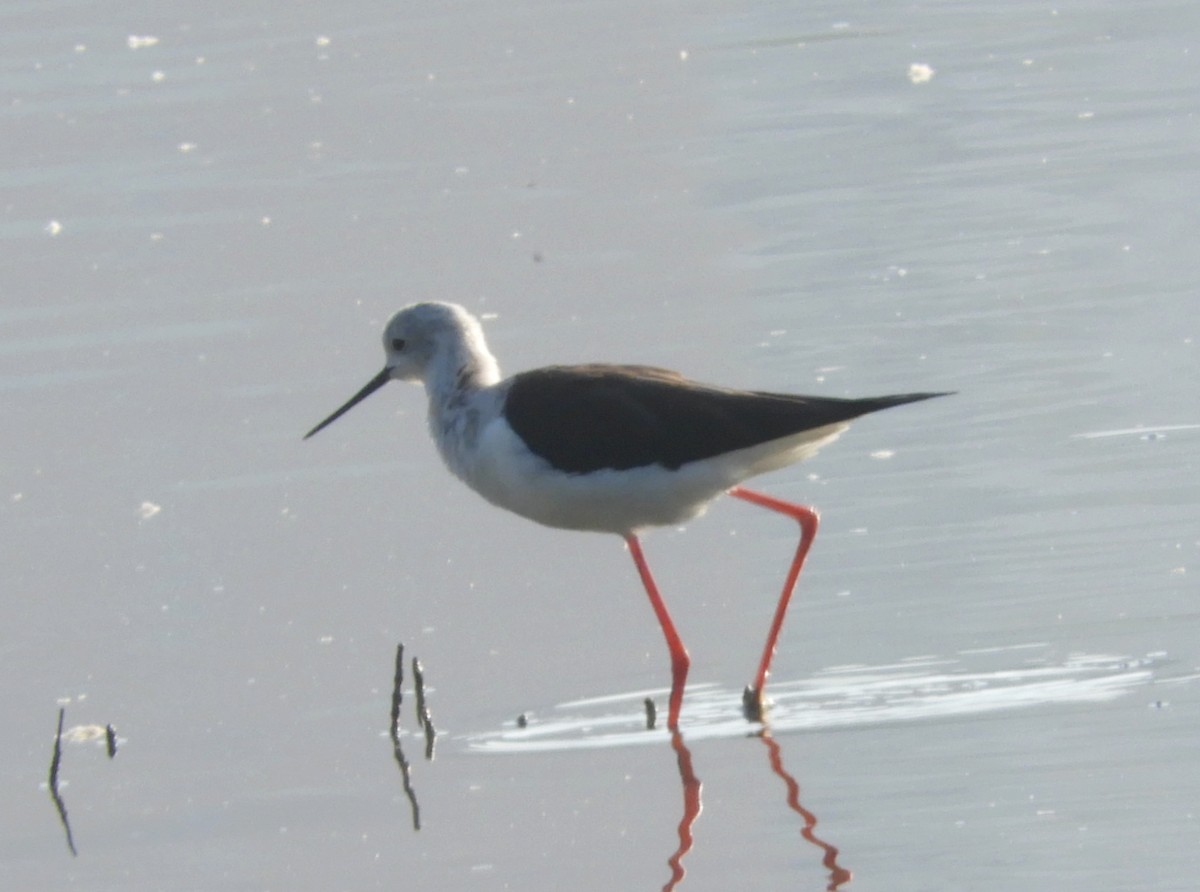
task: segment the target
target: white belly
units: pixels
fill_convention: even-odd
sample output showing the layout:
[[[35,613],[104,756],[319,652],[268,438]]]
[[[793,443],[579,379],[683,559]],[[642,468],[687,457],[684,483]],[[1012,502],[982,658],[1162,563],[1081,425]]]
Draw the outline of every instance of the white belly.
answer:
[[[700,515],[712,499],[749,477],[802,460],[833,439],[846,427],[838,424],[714,458],[688,463],[673,471],[657,465],[625,470],[604,470],[570,475],[556,470],[547,462],[529,451],[504,420],[496,418],[484,428],[469,455],[457,455],[450,468],[491,503],[550,527],[627,534],[647,527],[677,524]]]

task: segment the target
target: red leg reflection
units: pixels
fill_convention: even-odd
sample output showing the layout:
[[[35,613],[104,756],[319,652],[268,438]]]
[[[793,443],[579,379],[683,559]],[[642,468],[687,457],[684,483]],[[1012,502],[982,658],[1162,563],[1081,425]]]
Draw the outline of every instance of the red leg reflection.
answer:
[[[668,860],[672,873],[671,879],[663,888],[663,892],[671,892],[684,878],[686,871],[682,864],[683,857],[691,850],[693,843],[692,827],[702,809],[701,794],[702,785],[694,773],[691,754],[678,731],[672,733],[672,746],[677,755],[679,772],[684,794],[684,811],[678,827],[679,847]]]
[[[801,537],[778,602],[754,682],[745,692],[744,703],[748,717],[752,720],[761,721],[764,706],[763,693],[783,622],[800,573],[818,528],[818,514],[811,508],[782,500],[742,487],[735,487],[727,491],[730,495],[793,518],[798,522],[801,528]]]
[[[822,861],[823,866],[829,870],[829,882],[826,888],[827,892],[834,892],[852,879],[852,872],[838,864],[837,860],[839,852],[838,848],[816,836],[814,829],[818,822],[817,817],[799,802],[799,784],[783,765],[781,748],[765,729],[759,736],[768,749],[771,768],[785,783],[787,791],[787,805],[803,818],[805,824],[800,834],[808,841],[823,850],[824,854]]]

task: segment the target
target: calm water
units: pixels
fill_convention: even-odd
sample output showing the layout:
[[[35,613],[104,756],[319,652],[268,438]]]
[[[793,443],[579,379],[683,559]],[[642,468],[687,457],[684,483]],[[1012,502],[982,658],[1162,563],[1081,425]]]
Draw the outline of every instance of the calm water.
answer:
[[[1199,733],[1200,396],[1192,213],[1200,197],[1200,12],[1191,4],[764,4],[458,4],[447,14],[387,3],[278,5],[31,3],[0,12],[0,199],[3,591],[0,883],[11,889],[661,889],[1191,889],[1200,831]],[[545,530],[487,506],[444,473],[425,433],[420,391],[395,385],[311,443],[299,437],[380,368],[379,324],[402,303],[452,298],[481,313],[506,369],[590,359],[654,362],[723,383],[837,395],[952,389],[959,395],[866,419],[814,461],[758,481],[764,490],[818,505],[824,521],[776,659],[774,736],[761,737],[736,717],[795,534],[769,514],[724,501],[685,531],[659,531],[646,546],[694,659],[681,743],[638,727],[647,691],[665,705],[666,650],[617,539]],[[423,660],[439,747],[426,763],[407,696],[401,723],[423,827],[417,834],[386,731],[396,643]],[[95,741],[67,740],[60,772],[79,857],[71,858],[44,784],[60,704],[68,727],[114,724],[122,742],[113,762]]]

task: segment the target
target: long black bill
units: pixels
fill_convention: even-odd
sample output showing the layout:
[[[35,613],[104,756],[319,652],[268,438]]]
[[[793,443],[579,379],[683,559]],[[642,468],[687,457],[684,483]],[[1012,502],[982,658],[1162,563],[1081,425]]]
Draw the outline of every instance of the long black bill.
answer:
[[[309,438],[339,418],[360,402],[387,383],[390,379],[390,368],[386,367],[366,384],[366,385],[335,412],[308,432],[303,439]]]

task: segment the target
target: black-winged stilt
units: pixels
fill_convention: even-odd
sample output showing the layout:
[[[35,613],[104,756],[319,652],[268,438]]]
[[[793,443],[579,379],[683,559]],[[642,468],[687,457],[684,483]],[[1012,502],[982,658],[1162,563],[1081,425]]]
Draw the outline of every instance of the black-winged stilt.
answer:
[[[782,590],[753,684],[745,690],[746,712],[753,720],[762,718],[763,691],[786,610],[819,522],[815,510],[740,487],[747,478],[803,460],[844,431],[851,419],[872,412],[945,394],[918,393],[859,399],[802,396],[737,390],[696,383],[675,372],[652,367],[599,364],[545,367],[503,379],[477,319],[459,305],[429,302],[411,305],[394,314],[384,330],[385,367],[347,402],[304,436],[311,437],[392,379],[423,382],[428,395],[430,430],[448,469],[490,502],[547,526],[619,534],[625,539],[668,644],[673,668],[667,727],[676,730],[690,660],[644,557],[637,533],[648,527],[676,524],[698,516],[722,492],[794,518],[801,526],[801,537]]]

